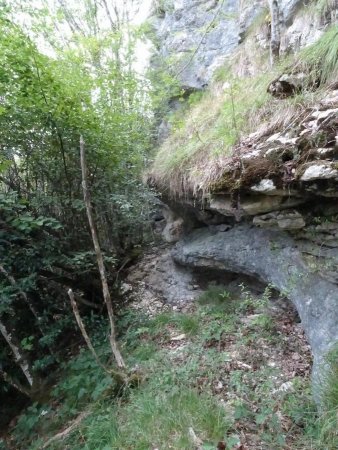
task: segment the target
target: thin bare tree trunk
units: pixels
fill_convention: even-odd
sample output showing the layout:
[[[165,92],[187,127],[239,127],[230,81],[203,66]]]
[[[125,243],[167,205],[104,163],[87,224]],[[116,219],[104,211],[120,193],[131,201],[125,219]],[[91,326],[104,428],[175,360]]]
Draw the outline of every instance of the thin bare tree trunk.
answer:
[[[76,31],[83,35],[85,35],[84,31],[79,25],[76,21],[71,11],[68,9],[67,4],[65,0],[59,0],[59,4],[66,20],[71,29],[71,30],[74,34]]]
[[[270,58],[271,66],[279,60],[280,51],[281,33],[280,12],[278,0],[269,0],[269,4],[271,19],[271,29],[270,52]]]
[[[109,373],[108,369],[102,364],[93,346],[89,336],[86,331],[84,324],[81,318],[75,298],[72,289],[68,289],[68,294],[70,299],[73,312],[82,335],[86,343],[88,348],[91,352],[94,358],[97,363],[105,372]]]
[[[12,351],[14,355],[16,361],[26,378],[30,386],[32,387],[34,383],[34,379],[30,369],[30,365],[24,356],[23,353],[15,343],[11,334],[7,329],[3,322],[0,321],[0,331],[2,335],[8,344]]]
[[[116,31],[117,27],[113,20],[107,3],[106,0],[102,0],[102,2],[103,4],[108,18],[111,26],[111,30],[114,31]]]
[[[90,194],[87,184],[87,170],[85,154],[85,147],[82,135],[80,138],[80,156],[82,175],[82,186],[87,215],[90,228],[98,266],[102,285],[103,296],[107,309],[110,325],[110,343],[112,351],[119,369],[125,369],[126,366],[117,344],[116,337],[114,318],[113,308],[106,276],[105,268],[101,249],[99,243],[98,236],[94,220]]]
[[[0,375],[6,383],[7,383],[13,387],[18,391],[23,394],[29,397],[30,397],[30,391],[21,385],[21,384],[14,380],[12,378],[8,373],[1,369],[0,370]]]

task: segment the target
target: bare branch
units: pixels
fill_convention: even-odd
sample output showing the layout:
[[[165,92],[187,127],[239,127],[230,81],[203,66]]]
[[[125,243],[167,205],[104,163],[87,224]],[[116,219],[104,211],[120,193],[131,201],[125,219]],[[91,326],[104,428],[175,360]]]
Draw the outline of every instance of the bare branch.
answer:
[[[84,199],[86,207],[87,215],[93,242],[102,285],[103,296],[107,309],[110,325],[110,343],[112,351],[119,369],[125,369],[126,366],[117,344],[116,337],[113,309],[106,274],[103,257],[98,238],[98,236],[94,220],[90,194],[87,184],[87,170],[85,154],[85,149],[83,137],[81,135],[80,140],[80,156],[82,175],[82,184]]]
[[[117,25],[114,22],[111,15],[108,5],[106,1],[107,0],[102,0],[102,2],[106,12],[108,18],[111,26],[111,30],[114,31],[118,30],[117,29]]]
[[[71,425],[61,432],[58,433],[48,440],[41,448],[41,449],[45,449],[49,447],[53,442],[65,439],[82,421],[83,420],[89,415],[89,411],[85,411],[80,414],[79,415],[71,424]]]
[[[0,367],[0,375],[6,383],[7,383],[18,391],[26,396],[30,397],[30,391],[21,385],[21,384],[14,380],[12,378],[9,374],[2,369]]]
[[[108,369],[102,364],[93,346],[89,336],[86,331],[84,324],[81,318],[75,298],[72,289],[68,289],[68,294],[70,299],[73,312],[82,335],[86,343],[88,348],[91,352],[94,358],[97,363],[105,372],[109,373]]]
[[[2,335],[11,349],[14,355],[16,361],[26,378],[28,382],[31,387],[33,386],[34,380],[30,370],[30,366],[29,363],[24,356],[23,353],[15,343],[11,333],[7,329],[3,322],[0,321],[0,331]]]

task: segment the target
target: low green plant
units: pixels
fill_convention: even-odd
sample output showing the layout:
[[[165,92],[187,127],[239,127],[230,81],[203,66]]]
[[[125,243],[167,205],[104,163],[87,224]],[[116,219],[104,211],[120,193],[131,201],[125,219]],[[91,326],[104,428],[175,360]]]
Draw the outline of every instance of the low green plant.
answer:
[[[165,331],[167,326],[170,326],[177,330],[187,334],[194,334],[198,331],[199,327],[199,322],[198,317],[192,314],[183,314],[172,312],[164,312],[155,317],[154,319],[149,321],[148,328],[148,332],[151,334],[156,335]]]
[[[208,305],[212,307],[214,311],[219,310],[225,313],[231,313],[235,310],[238,305],[237,300],[232,297],[230,293],[226,290],[224,286],[211,283],[206,290],[202,293],[198,299],[198,303],[201,305]]]
[[[329,352],[325,360],[326,369],[325,370],[325,377],[322,388],[323,390],[322,396],[325,409],[328,411],[336,410],[338,414],[338,346],[334,346]]]
[[[233,147],[239,140],[242,135],[245,135],[257,127],[252,122],[256,111],[264,105],[269,98],[266,88],[271,78],[271,73],[258,75],[254,77],[240,78],[230,73],[225,83],[215,82],[210,89],[201,95],[199,101],[194,100],[185,112],[182,121],[182,111],[177,113],[179,126],[173,127],[172,133],[159,150],[156,156],[150,175],[161,185],[169,186],[173,193],[180,195],[184,194],[181,187],[196,191],[206,190],[209,185],[217,180],[221,175],[214,164],[219,159],[230,155]],[[246,94],[250,90],[250,97]]]
[[[311,8],[312,12],[323,17],[324,18],[326,14],[335,9],[337,5],[335,0],[312,0],[310,6],[310,10]]]
[[[158,448],[163,449],[170,448],[191,450],[193,444],[189,431],[191,427],[197,435],[214,443],[214,447],[218,440],[222,439],[229,428],[230,422],[221,406],[216,401],[205,395],[199,395],[196,391],[189,389],[180,392],[175,388],[170,392],[155,392],[152,386],[132,395],[127,405],[118,408],[118,414],[107,404],[100,404],[85,421],[74,435],[70,441],[73,450],[87,449],[91,450],[106,449],[115,450],[128,449],[147,450],[155,445]]]
[[[271,295],[271,287],[257,298],[243,288],[242,299],[246,308],[229,311],[215,308],[214,303],[222,305],[233,301],[224,287],[212,285],[210,290],[205,291],[203,304],[197,306],[194,313],[165,312],[151,319],[136,311],[130,310],[125,313],[120,324],[121,341],[125,347],[129,365],[140,364],[145,381],[136,388],[117,394],[99,369],[94,367],[88,351],[81,352],[65,369],[65,377],[53,391],[58,404],[29,410],[21,417],[16,430],[17,443],[22,436],[25,450],[36,450],[42,447],[48,435],[52,435],[85,409],[89,414],[64,441],[56,441],[48,448],[55,450],[70,448],[77,450],[119,450],[124,449],[147,450],[151,448],[185,450],[193,448],[191,430],[201,439],[203,449],[214,449],[220,440],[230,448],[240,444],[240,430],[251,430],[252,448],[334,450],[337,446],[336,423],[337,405],[336,388],[337,372],[336,353],[330,354],[331,368],[326,387],[326,411],[319,415],[312,400],[310,379],[301,375],[292,379],[292,385],[287,390],[279,389],[285,380],[279,371],[283,368],[268,364],[269,360],[266,350],[268,345],[280,346],[280,340],[271,344],[265,332],[267,317],[263,312]],[[255,324],[245,321],[248,310],[259,314]],[[186,336],[182,342],[172,341],[172,333],[184,332]],[[100,339],[98,334],[96,344],[102,359],[107,351],[98,345]],[[260,352],[253,349],[258,343],[264,350]]]

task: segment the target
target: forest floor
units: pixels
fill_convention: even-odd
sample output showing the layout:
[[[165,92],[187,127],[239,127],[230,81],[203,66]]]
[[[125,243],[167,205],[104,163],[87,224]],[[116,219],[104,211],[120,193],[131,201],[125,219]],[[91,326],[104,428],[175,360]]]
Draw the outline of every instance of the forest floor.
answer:
[[[144,290],[139,292],[142,298],[136,296],[119,318],[120,340],[122,350],[130,367],[137,366],[143,375],[143,381],[136,387],[117,391],[111,378],[99,368],[85,348],[71,361],[65,365],[63,379],[53,388],[52,401],[46,405],[33,405],[19,417],[7,442],[0,448],[31,450],[47,448],[53,450],[166,450],[205,450],[240,449],[244,450],[313,449],[338,449],[338,438],[331,434],[323,439],[323,431],[312,399],[310,386],[311,354],[303,332],[292,307],[283,302],[270,300],[271,294],[269,288],[261,295],[255,295],[242,285],[239,296],[230,294],[226,286],[211,284],[196,300],[178,308],[146,296]],[[97,318],[95,342],[101,358],[110,362],[109,348],[106,343],[107,330]]]

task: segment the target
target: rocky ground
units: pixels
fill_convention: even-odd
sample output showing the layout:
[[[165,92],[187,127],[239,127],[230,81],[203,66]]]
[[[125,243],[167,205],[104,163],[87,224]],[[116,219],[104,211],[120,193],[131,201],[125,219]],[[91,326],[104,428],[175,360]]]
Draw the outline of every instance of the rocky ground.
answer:
[[[164,246],[156,256],[150,253],[130,271],[128,278],[132,307],[147,314],[162,324],[155,336],[151,338],[146,330],[141,336],[141,341],[148,342],[152,338],[172,369],[180,373],[186,373],[191,387],[201,393],[209,392],[229,412],[232,424],[225,441],[220,441],[217,448],[250,449],[287,449],[304,448],[299,444],[307,418],[295,412],[297,402],[301,405],[305,397],[309,400],[309,383],[312,359],[310,349],[296,313],[290,302],[267,291],[258,293],[259,287],[234,277],[223,278],[223,285],[219,284],[220,278],[208,287],[205,279],[174,264],[170,256],[170,248]],[[195,430],[191,430],[195,449],[213,448]],[[168,442],[168,448],[174,448]]]

